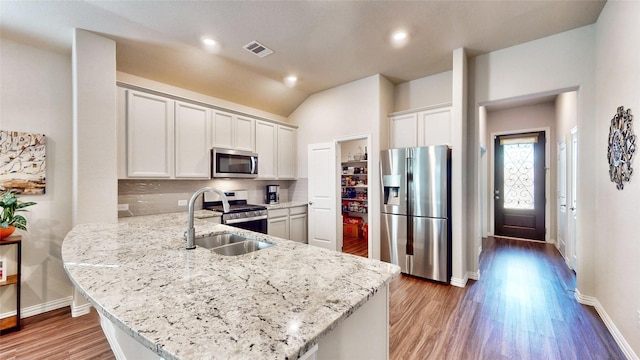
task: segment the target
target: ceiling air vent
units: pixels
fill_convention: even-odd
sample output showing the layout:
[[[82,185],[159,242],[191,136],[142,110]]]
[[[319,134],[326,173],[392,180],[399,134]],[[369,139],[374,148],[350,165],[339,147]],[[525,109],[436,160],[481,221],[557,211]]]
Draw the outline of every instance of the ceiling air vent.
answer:
[[[264,57],[273,53],[273,50],[270,49],[256,41],[252,41],[243,47],[243,48],[259,57]]]

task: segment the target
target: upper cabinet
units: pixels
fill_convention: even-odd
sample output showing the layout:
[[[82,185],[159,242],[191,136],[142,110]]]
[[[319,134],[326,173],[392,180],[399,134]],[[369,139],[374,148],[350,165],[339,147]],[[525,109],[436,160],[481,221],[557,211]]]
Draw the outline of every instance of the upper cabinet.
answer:
[[[259,179],[295,179],[297,174],[296,167],[296,128],[236,114],[189,102],[135,90],[118,87],[118,156],[119,162],[118,173],[120,178],[210,179],[210,149],[216,147],[255,152],[259,154],[258,165]]]
[[[390,137],[390,148],[396,148],[415,147],[417,143],[417,114],[413,113],[409,114],[406,114],[389,117],[390,131],[389,130]]]
[[[259,179],[277,179],[277,158],[278,154],[277,139],[277,124],[261,121],[256,121],[256,153],[258,153],[258,175]]]
[[[278,171],[278,179],[296,179],[297,175],[297,154],[296,129],[279,125],[278,126],[278,153],[277,151],[278,159],[277,165]]]
[[[209,155],[211,110],[204,107],[138,91],[118,88],[119,140],[120,147],[119,152],[119,178],[164,178],[209,179]]]
[[[174,101],[161,97],[136,91],[128,90],[126,94],[126,121],[125,125],[126,135],[126,176],[132,178],[170,178],[174,176],[173,162],[174,146]]]
[[[209,178],[210,174],[209,154],[211,109],[200,106],[182,102],[175,102],[175,178],[185,178],[204,179]]]
[[[450,106],[389,116],[389,122],[390,148],[397,148],[451,144],[451,110]]]
[[[296,179],[297,175],[296,164],[297,166],[297,152],[296,129],[291,127],[262,121],[256,121],[256,151],[259,155],[258,166],[258,173],[259,179],[272,179],[289,180]]]
[[[233,149],[238,150],[255,151],[255,120],[251,118],[215,110],[213,117],[213,127],[212,136],[213,140],[212,147]]]
[[[255,138],[256,130],[255,132],[256,121],[250,118],[239,116],[235,116],[234,148],[238,150],[255,151]]]

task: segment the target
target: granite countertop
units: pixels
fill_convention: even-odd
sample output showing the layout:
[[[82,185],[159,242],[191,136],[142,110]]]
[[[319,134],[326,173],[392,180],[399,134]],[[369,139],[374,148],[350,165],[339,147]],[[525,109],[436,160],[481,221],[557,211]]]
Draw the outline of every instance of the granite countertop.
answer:
[[[275,204],[266,204],[267,209],[270,210],[280,209],[296,207],[305,206],[307,206],[308,203],[305,201],[289,201],[291,202],[286,202]]]
[[[218,233],[237,233],[276,244],[266,249],[239,256],[223,256],[201,247],[185,251],[186,212],[125,218],[115,222],[77,225],[69,232],[62,245],[62,256],[65,269],[77,289],[107,318],[116,326],[165,359],[295,359],[307,351],[329,332],[366,302],[399,272],[399,266],[354,256],[210,222],[205,219],[195,219],[196,236]]]

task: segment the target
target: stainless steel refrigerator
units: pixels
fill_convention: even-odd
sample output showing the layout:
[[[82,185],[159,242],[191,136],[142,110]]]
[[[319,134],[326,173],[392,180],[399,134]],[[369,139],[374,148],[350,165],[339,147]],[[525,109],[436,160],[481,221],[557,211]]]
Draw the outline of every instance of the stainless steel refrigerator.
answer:
[[[382,151],[381,158],[382,203],[381,208],[381,259],[400,266],[403,273],[436,281],[449,283],[451,278],[451,149],[445,145],[424,147],[393,149]]]

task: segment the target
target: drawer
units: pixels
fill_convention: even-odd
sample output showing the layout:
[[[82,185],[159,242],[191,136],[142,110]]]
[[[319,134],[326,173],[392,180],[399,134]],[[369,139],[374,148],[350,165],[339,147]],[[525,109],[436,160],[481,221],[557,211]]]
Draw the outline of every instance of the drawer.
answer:
[[[289,214],[291,215],[306,214],[307,212],[307,206],[305,205],[306,206],[301,206],[293,207],[289,209]]]
[[[285,208],[286,209],[282,209],[268,210],[268,218],[272,218],[285,217],[289,215],[289,209]]]

